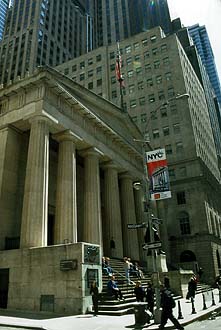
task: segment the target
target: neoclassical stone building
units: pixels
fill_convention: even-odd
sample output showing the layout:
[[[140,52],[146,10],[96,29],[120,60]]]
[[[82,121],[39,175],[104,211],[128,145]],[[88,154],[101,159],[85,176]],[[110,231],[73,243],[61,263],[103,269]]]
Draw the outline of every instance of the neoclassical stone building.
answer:
[[[116,106],[98,96],[54,70],[48,68],[38,70],[32,75],[0,89],[0,275],[1,307],[52,311],[62,313],[78,313],[85,312],[90,301],[89,284],[91,279],[96,278],[101,289],[101,278],[100,259],[102,254],[110,255],[110,239],[114,239],[116,245],[114,253],[116,257],[122,258],[125,254],[139,260],[144,233],[127,229],[127,223],[136,223],[136,218],[142,214],[141,192],[133,190],[133,182],[143,178],[143,160],[141,147],[133,139],[142,139],[141,134],[128,115],[124,113]]]

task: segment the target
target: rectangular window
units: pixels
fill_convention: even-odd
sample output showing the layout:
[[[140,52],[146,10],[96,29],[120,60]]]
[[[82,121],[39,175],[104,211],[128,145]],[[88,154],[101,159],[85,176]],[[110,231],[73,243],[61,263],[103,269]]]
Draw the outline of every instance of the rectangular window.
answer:
[[[130,78],[134,75],[134,71],[132,70],[128,71],[127,75],[128,73],[128,78]]]
[[[80,69],[84,69],[85,67],[85,62],[83,61],[81,62],[80,63]]]
[[[145,72],[150,72],[151,70],[151,65],[150,64],[146,64],[145,67]]]
[[[140,46],[138,42],[136,43],[134,43],[134,49],[135,51],[139,50]]]
[[[110,71],[115,71],[115,67],[116,67],[115,63],[114,63],[110,65]]]
[[[137,123],[137,116],[133,116],[135,117],[132,117],[132,121],[135,123]]]
[[[155,43],[157,39],[156,35],[152,35],[150,38],[151,42],[154,43]]]
[[[134,58],[135,61],[138,62],[139,62],[141,58],[140,59],[140,55],[135,55]]]
[[[143,81],[139,81],[141,82],[138,82],[138,90],[143,90],[144,89],[144,85]]]
[[[128,57],[126,60],[127,65],[130,65],[132,62],[132,57]]]
[[[102,57],[101,58],[101,54],[100,54],[96,56],[96,60],[97,62],[101,61]]]
[[[132,51],[131,46],[132,45],[129,45],[125,47],[125,52],[126,54],[131,53],[131,49]]]
[[[169,64],[169,57],[167,57],[163,59],[163,62],[164,66],[168,66]]]
[[[153,82],[152,78],[148,78],[150,79],[147,79],[147,86],[153,86]]]
[[[182,192],[178,192],[176,193],[177,201],[178,206],[179,205],[186,204],[186,202],[185,191],[180,191]]]
[[[155,102],[155,96],[156,95],[152,94],[148,96],[149,103],[151,103]]]
[[[154,69],[156,69],[160,67],[160,61],[158,60],[156,61],[154,61]]]
[[[89,58],[91,59],[88,59],[88,65],[92,65],[93,63],[93,58]]]
[[[163,53],[167,51],[167,45],[165,44],[164,43],[161,47],[161,52]]]
[[[173,125],[173,129],[175,134],[180,133],[180,124],[178,123],[174,124]]]
[[[68,75],[69,73],[69,68],[65,68],[64,71],[64,75]]]
[[[77,65],[76,64],[72,66],[72,72],[75,72],[77,69]]]
[[[152,53],[154,56],[158,54],[158,50],[159,49],[155,48],[153,50],[152,48]]]
[[[160,110],[161,116],[162,118],[167,117],[167,108],[166,107],[162,107]]]
[[[143,73],[142,72],[142,68],[141,67],[137,67],[136,69],[136,73],[139,74]]]
[[[168,88],[168,96],[169,98],[174,96],[175,94],[174,89],[175,88],[172,87]]]
[[[115,84],[116,82],[116,77],[114,76],[112,77],[111,78],[111,84]]]
[[[147,50],[144,54],[144,58],[145,60],[149,58],[150,56],[150,52],[148,51]]]
[[[176,104],[170,104],[171,115],[172,114],[177,114],[177,108]]]
[[[183,144],[180,140],[179,142],[176,142],[176,152],[178,153],[182,153],[183,151]]]
[[[139,103],[140,105],[144,105],[145,103],[145,97],[141,97],[140,99],[139,97]]]
[[[129,94],[132,94],[135,90],[135,85],[129,85]]]
[[[158,94],[159,100],[164,100],[165,98],[165,96],[164,91],[159,91]]]
[[[97,87],[102,86],[102,79],[98,79],[97,82]]]
[[[88,77],[93,77],[93,70],[89,70],[88,73]]]
[[[169,128],[170,127],[166,126],[164,127],[163,128],[163,132],[164,136],[168,136],[170,134],[169,129]]]
[[[167,155],[169,155],[173,153],[172,151],[172,147],[171,144],[167,144],[169,145],[165,145],[166,156]]]
[[[85,78],[85,74],[83,73],[84,74],[80,74],[80,81],[84,80]]]
[[[88,84],[88,88],[89,90],[93,89],[93,82],[89,82]]]
[[[170,179],[175,179],[176,178],[175,169],[169,168],[169,171],[168,169]]]
[[[102,67],[100,66],[96,68],[96,73],[98,74],[102,72]]]
[[[130,103],[130,108],[135,108],[136,106],[136,100],[131,100]]]
[[[111,52],[110,55],[110,59],[114,59],[115,57],[115,52]]]
[[[145,47],[148,45],[148,41],[149,40],[145,39],[143,40],[142,41],[142,46]]]
[[[153,132],[153,138],[155,139],[160,137],[159,130],[160,129],[154,129]]]
[[[156,76],[156,82],[157,84],[161,84],[162,82],[162,77],[163,76],[160,75]]]
[[[172,73],[171,72],[167,72],[166,74],[165,72],[165,76],[166,80],[170,81],[172,78]]]

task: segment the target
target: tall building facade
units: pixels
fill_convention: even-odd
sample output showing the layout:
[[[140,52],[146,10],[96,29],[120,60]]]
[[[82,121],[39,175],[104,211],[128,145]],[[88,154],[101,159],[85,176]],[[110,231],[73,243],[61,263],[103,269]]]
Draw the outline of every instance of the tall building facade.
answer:
[[[5,83],[15,79],[18,76],[23,77],[27,72],[31,73],[38,65],[45,65],[54,66],[80,55],[86,52],[90,47],[89,38],[91,21],[86,9],[86,0],[59,1],[55,0],[50,1],[46,0],[28,1],[30,0],[14,0],[13,5],[8,12],[5,31],[0,50],[0,83]]]
[[[216,67],[213,51],[210,42],[208,34],[205,26],[199,26],[199,24],[197,24],[187,28],[191,36],[200,56],[208,74],[211,84],[214,90],[216,96],[221,107],[221,88],[219,79]]]
[[[0,42],[1,40],[2,39],[5,25],[6,16],[8,7],[9,7],[9,0],[0,0]]]
[[[174,266],[184,268],[196,263],[207,271],[207,280],[212,281],[215,275],[219,273],[220,268],[221,242],[221,209],[219,205],[220,187],[220,173],[215,143],[212,128],[210,122],[210,116],[204,90],[183,48],[175,34],[166,37],[160,28],[155,28],[125,40],[120,43],[123,64],[122,71],[125,81],[123,101],[125,108],[141,130],[145,139],[149,139],[153,148],[165,147],[169,164],[172,198],[164,202],[159,202],[159,215],[167,224],[169,242],[164,247],[167,252],[169,263]],[[98,94],[119,105],[121,104],[119,85],[115,78],[116,45],[99,48],[85,55],[56,67],[59,71]],[[190,97],[176,98],[177,94],[186,94]],[[206,266],[205,260],[210,260],[210,266]],[[209,258],[204,258],[206,253]],[[169,100],[169,104],[164,103]]]
[[[146,1],[147,11],[147,28],[150,29],[157,26],[161,26],[165,34],[170,34],[172,30],[170,14],[168,5],[167,0],[148,0]]]

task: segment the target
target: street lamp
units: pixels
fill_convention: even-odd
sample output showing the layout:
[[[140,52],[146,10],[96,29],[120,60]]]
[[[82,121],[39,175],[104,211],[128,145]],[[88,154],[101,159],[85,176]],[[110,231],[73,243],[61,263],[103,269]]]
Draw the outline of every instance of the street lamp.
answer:
[[[147,184],[148,178],[146,164],[146,147],[148,147],[148,149],[153,150],[153,148],[150,143],[150,141],[145,139],[143,140],[134,139],[134,141],[142,143],[143,147],[142,149],[143,153],[143,155],[144,169],[145,173],[143,177],[143,184],[141,182],[134,182],[134,189],[139,190],[141,187],[143,185],[145,197],[145,210],[146,212],[148,208],[148,226],[150,242],[154,244],[154,233],[152,229],[153,225],[153,221],[154,217],[152,217],[152,216],[149,203],[150,202],[148,189],[147,188]],[[157,251],[156,249],[152,250],[151,248],[151,253],[153,265],[153,270],[156,275],[156,284],[156,308],[154,312],[154,319],[156,323],[159,323],[161,314],[160,307],[160,281],[159,270],[157,266]],[[173,97],[168,99],[163,103],[158,106],[154,111],[155,114],[161,107],[162,107],[166,106],[172,101],[181,99],[186,97],[189,98],[189,94],[185,93],[183,94],[178,94]],[[150,117],[146,124],[145,131],[146,131],[149,125],[151,117]],[[158,221],[158,218],[154,218],[157,219]]]

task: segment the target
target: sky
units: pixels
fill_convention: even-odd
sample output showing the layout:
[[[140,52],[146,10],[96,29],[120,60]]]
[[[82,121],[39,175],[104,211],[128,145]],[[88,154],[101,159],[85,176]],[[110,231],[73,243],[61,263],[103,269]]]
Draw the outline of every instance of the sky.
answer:
[[[205,25],[206,27],[214,54],[217,69],[220,81],[221,81],[221,0],[167,0],[170,10],[170,14],[172,19],[179,17],[181,18],[181,21],[184,26],[190,26],[198,23],[201,25]]]

